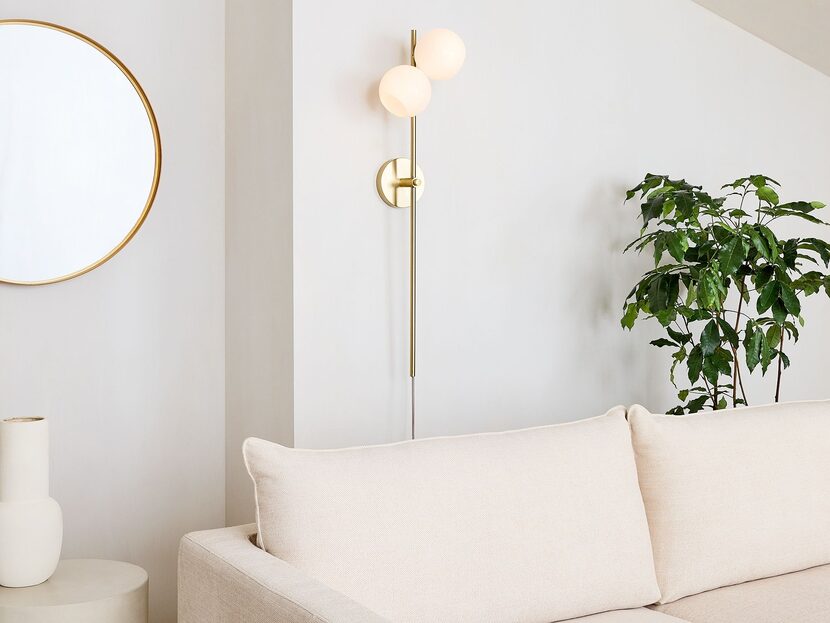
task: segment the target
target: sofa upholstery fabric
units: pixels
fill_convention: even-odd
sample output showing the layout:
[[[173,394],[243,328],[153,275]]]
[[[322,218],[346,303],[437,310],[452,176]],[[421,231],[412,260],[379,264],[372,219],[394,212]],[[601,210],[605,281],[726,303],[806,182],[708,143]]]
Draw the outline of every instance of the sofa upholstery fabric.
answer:
[[[245,461],[255,484],[260,541],[268,552],[395,623],[544,623],[616,609],[645,606],[659,599],[652,558],[651,547],[624,408],[619,407],[602,416],[572,423],[517,431],[420,440],[389,445],[337,450],[295,450],[254,438],[244,442]]]
[[[653,610],[643,608],[639,609],[620,610],[602,613],[568,620],[562,623],[685,623],[679,619]]]
[[[687,597],[673,603],[656,607],[659,611],[673,615],[691,623],[826,623],[830,621],[830,565],[820,567],[722,588]]]
[[[830,401],[772,405],[681,416],[654,415],[638,405],[629,409],[629,416],[641,488],[651,533],[657,575],[664,603],[712,589],[830,563]],[[792,617],[778,620],[802,621]]]
[[[178,587],[178,623],[391,623],[375,613],[303,574],[293,567],[258,548],[250,540],[256,529],[253,525],[190,533],[182,539],[179,552]]]

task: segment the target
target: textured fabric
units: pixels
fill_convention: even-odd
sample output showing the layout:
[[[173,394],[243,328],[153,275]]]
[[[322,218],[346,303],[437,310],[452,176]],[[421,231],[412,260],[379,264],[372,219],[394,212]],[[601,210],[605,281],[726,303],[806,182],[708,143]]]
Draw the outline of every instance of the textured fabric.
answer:
[[[644,606],[658,599],[649,537],[624,410],[620,406],[604,416],[572,423],[511,432],[428,439],[381,446],[332,450],[294,450],[253,438],[243,445],[246,463],[255,483],[260,534],[264,549],[396,623],[543,623],[615,609]]]
[[[830,563],[830,401],[780,404],[683,416],[652,415],[640,406],[631,407],[629,414],[641,488],[651,531],[657,575],[664,603],[716,588]]]
[[[713,590],[685,598],[667,605],[656,607],[661,611],[694,623],[830,623],[830,566],[825,566]]]
[[[261,550],[249,540],[255,529],[254,525],[191,533],[182,539],[179,552],[178,593],[178,623],[391,623],[359,604],[306,576],[288,564]]]
[[[566,623],[686,623],[677,618],[648,609],[640,608],[641,609],[620,610],[602,613],[574,619],[569,619]]]

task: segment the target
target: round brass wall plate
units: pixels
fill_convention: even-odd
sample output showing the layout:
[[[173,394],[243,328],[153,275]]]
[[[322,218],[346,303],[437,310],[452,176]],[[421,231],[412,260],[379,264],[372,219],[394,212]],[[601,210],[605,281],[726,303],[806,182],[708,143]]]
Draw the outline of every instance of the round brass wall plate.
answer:
[[[396,158],[386,162],[380,167],[376,179],[376,184],[378,193],[385,203],[391,207],[400,208],[409,208],[411,201],[411,186],[401,185],[401,179],[410,179],[410,160],[406,158]],[[419,199],[424,192],[425,180],[423,172],[419,166],[416,168],[417,178],[420,182],[416,190],[416,198]]]

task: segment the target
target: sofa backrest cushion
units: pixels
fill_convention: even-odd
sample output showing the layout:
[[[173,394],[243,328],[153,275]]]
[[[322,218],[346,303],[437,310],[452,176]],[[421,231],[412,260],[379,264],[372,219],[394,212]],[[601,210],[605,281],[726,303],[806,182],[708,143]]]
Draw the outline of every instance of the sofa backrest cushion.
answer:
[[[641,486],[651,532],[662,604],[708,590],[830,563],[830,400],[744,408],[683,416],[654,415],[638,405],[628,410]]]
[[[571,423],[509,432],[426,439],[388,445],[332,450],[295,450],[254,438],[244,443],[244,458],[255,484],[259,534],[264,549],[396,623],[478,622],[499,623],[544,623],[602,611],[646,605],[658,599],[650,542],[624,408],[618,407],[603,416]]]

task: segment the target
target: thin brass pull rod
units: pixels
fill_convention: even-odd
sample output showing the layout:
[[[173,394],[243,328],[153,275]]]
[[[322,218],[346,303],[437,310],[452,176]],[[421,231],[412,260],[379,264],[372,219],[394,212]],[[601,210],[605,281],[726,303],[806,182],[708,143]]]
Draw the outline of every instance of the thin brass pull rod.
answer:
[[[410,187],[411,196],[410,227],[410,350],[409,373],[411,380],[411,437],[415,440],[415,385],[414,381],[416,372],[416,210],[417,186],[414,182]],[[416,117],[412,116],[410,122],[410,177],[413,182],[417,179],[416,149],[417,127]],[[411,47],[410,64],[415,67],[415,49],[417,41],[417,30],[411,29]]]

